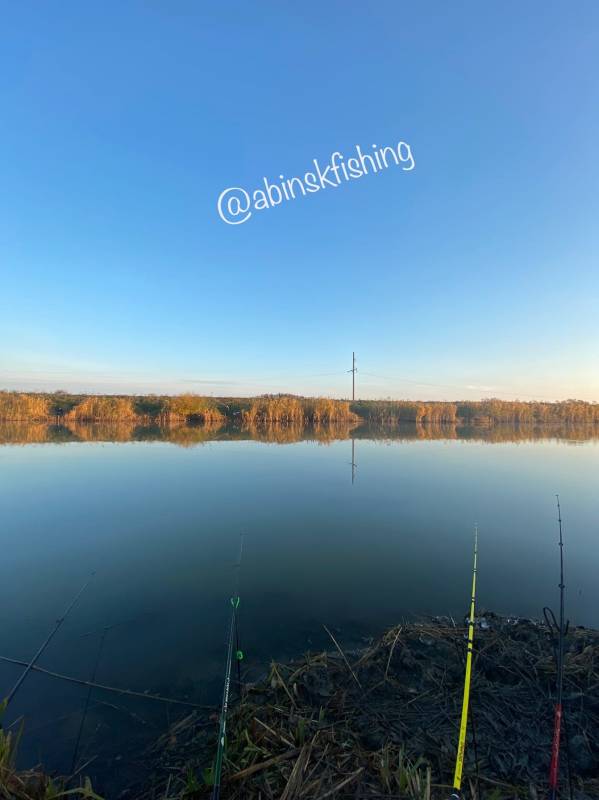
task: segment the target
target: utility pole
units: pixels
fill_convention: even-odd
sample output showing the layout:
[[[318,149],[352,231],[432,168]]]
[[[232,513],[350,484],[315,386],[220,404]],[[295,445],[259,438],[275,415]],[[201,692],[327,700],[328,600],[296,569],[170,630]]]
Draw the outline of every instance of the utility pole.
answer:
[[[352,373],[352,402],[356,401],[355,400],[355,375],[357,371],[356,364],[355,352],[352,352],[352,369],[347,371]]]

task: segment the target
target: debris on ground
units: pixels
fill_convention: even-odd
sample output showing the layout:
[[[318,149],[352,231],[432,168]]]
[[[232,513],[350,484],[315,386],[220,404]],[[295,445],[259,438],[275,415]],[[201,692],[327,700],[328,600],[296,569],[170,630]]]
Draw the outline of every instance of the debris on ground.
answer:
[[[225,800],[267,800],[369,798],[447,798],[451,789],[462,698],[467,630],[447,617],[395,626],[363,651],[343,651],[340,634],[332,638],[332,651],[308,655],[289,664],[272,663],[268,676],[256,684],[243,686],[242,701],[229,710],[227,747],[221,797]],[[477,617],[469,728],[462,791],[472,797],[537,799],[546,793],[553,727],[553,693],[556,671],[552,640],[546,627],[532,620],[501,617],[490,613]],[[571,784],[574,800],[599,797],[599,632],[577,627],[569,631],[566,642],[564,698],[568,742],[562,742],[560,784],[564,798]],[[125,797],[147,800],[208,797],[211,765],[216,745],[217,714],[210,720],[196,711],[175,724],[153,749],[151,778],[140,793],[127,793]]]

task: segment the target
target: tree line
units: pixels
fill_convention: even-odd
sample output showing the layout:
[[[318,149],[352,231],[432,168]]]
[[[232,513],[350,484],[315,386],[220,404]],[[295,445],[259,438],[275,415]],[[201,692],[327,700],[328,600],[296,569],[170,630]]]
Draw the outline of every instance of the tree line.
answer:
[[[64,392],[46,393],[25,393],[2,391],[0,395],[0,419],[7,421],[32,422],[124,422],[169,425],[192,423],[214,426],[233,424],[249,426],[289,426],[357,424],[363,421],[385,425],[415,424],[420,425],[489,425],[505,423],[526,425],[563,424],[599,424],[599,404],[577,400],[554,402],[527,402],[492,399],[479,401],[445,402],[435,401],[351,401],[326,398],[309,398],[292,395],[267,395],[251,398],[218,398],[187,394],[173,396],[81,395]]]
[[[427,402],[411,401],[360,401],[352,404],[352,409],[363,419],[382,424],[401,424],[405,423],[426,424],[471,424],[475,425],[504,423],[532,425],[555,424],[599,424],[599,404],[577,400],[571,400],[555,402],[527,402],[490,399],[478,401],[446,402],[431,401]]]

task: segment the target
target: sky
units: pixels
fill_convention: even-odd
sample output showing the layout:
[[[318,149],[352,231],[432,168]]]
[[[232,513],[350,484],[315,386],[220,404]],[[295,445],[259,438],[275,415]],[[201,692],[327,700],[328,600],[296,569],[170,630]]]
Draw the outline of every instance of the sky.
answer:
[[[312,395],[349,396],[352,350],[357,354],[356,395],[365,398],[473,399],[482,397],[599,400],[599,80],[599,5],[595,2],[380,2],[367,7],[340,2],[262,3],[144,0],[42,4],[25,0],[4,5],[0,47],[0,389],[186,393],[233,395],[286,391]],[[218,215],[217,198],[231,186],[252,190],[312,171],[314,158],[324,167],[335,151],[348,157],[402,141],[410,145],[414,169],[395,165],[256,211],[242,224],[228,224]]]

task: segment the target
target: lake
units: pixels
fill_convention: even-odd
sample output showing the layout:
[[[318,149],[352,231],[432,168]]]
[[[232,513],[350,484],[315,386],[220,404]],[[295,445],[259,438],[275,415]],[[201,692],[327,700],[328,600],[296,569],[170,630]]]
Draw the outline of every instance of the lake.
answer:
[[[2,553],[1,655],[24,660],[31,657],[92,571],[97,573],[39,662],[46,669],[89,680],[104,628],[108,626],[95,679],[102,683],[213,704],[221,692],[227,626],[241,532],[246,535],[240,578],[240,639],[249,676],[261,674],[270,661],[332,646],[323,624],[347,647],[355,647],[405,617],[466,613],[469,604],[474,524],[479,526],[478,606],[513,615],[541,617],[543,605],[558,606],[559,552],[555,492],[560,493],[564,523],[567,616],[575,623],[599,628],[599,575],[598,512],[599,441],[591,434],[452,431],[356,432],[353,439],[319,434],[310,436],[205,434],[122,436],[51,433],[21,426],[0,433],[0,493]],[[98,756],[85,771],[110,795],[136,775],[136,755],[182,712],[164,704],[95,692],[82,738],[81,758]],[[41,760],[51,769],[69,772],[87,689],[32,672],[11,705],[5,723],[24,715],[27,723],[20,756],[25,766]],[[6,694],[23,668],[0,662],[1,692]]]

